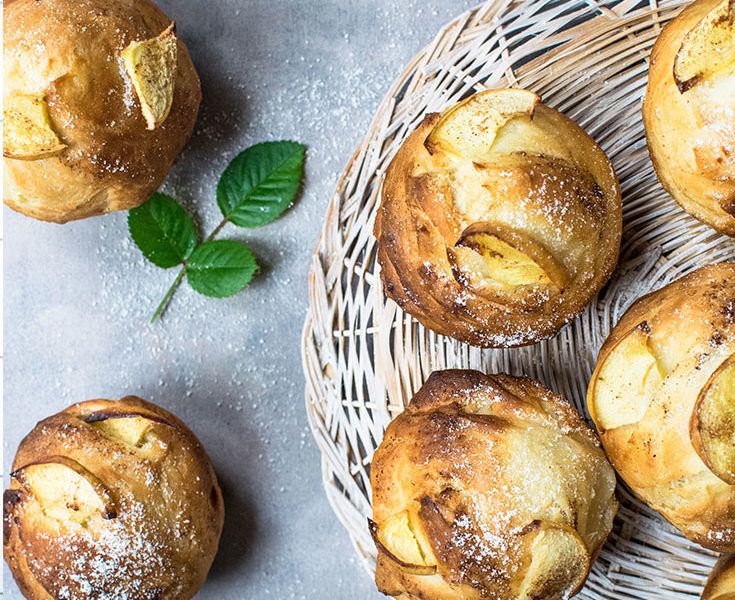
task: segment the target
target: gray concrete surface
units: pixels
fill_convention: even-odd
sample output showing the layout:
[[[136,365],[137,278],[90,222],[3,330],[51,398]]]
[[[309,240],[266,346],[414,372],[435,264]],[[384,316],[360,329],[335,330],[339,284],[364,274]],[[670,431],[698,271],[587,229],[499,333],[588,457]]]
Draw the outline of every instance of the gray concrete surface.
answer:
[[[129,240],[124,212],[62,226],[39,223],[4,209],[5,254],[4,471],[6,475],[18,443],[37,421],[79,400],[136,394],[165,406],[185,420],[201,439],[213,460],[225,493],[227,516],[220,551],[199,600],[382,598],[356,557],[347,536],[328,505],[321,486],[319,454],[308,430],[300,357],[300,333],[307,304],[307,269],[328,201],[341,170],[365,132],[382,97],[405,63],[450,19],[474,5],[476,0],[251,0],[161,0],[162,8],[175,19],[202,78],[204,99],[195,136],[163,187],[198,215],[196,222],[205,236],[220,220],[214,197],[216,179],[231,157],[250,144],[271,139],[293,139],[308,145],[305,187],[296,205],[278,221],[257,231],[226,227],[222,237],[247,241],[263,266],[256,280],[238,296],[222,300],[205,299],[183,285],[161,321],[151,326],[148,319],[176,273],[147,264]],[[4,574],[5,596],[12,600],[22,598],[6,568]]]

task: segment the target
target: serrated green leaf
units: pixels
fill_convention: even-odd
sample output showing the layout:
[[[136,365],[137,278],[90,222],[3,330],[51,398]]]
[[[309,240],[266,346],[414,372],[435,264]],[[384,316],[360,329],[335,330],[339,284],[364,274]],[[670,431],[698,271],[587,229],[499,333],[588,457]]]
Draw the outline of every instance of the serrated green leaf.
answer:
[[[278,142],[266,142],[254,145],[240,153],[228,166],[223,173],[217,186],[217,202],[224,217],[234,224],[243,227],[258,227],[269,223],[278,218],[293,201],[300,185],[305,155],[305,146],[288,140]]]
[[[243,289],[251,280],[258,267],[255,258],[247,247],[234,241],[226,240],[217,240],[203,243],[194,251],[188,261],[187,268],[187,280],[194,290],[204,295],[212,297],[225,297],[233,295]]]
[[[128,227],[133,240],[145,257],[159,267],[168,268],[181,264],[192,254],[197,242],[193,222],[185,210],[172,197],[156,192],[152,197],[139,207],[130,210],[128,214]]]

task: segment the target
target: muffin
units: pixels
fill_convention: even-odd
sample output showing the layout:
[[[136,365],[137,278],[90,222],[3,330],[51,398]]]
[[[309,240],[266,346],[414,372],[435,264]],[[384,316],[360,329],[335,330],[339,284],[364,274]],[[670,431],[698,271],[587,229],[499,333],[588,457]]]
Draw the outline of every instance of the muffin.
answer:
[[[659,512],[690,539],[710,549],[735,553],[735,263],[721,263],[702,268],[636,301],[619,321],[601,349],[588,391],[588,406],[610,460],[622,478],[641,499]]]
[[[735,600],[735,555],[730,554],[722,557],[716,564],[708,580],[700,600]]]
[[[487,376],[476,371],[448,370],[433,373],[399,416],[389,426],[370,466],[374,516],[369,525],[378,550],[375,579],[380,592],[405,600],[475,600],[560,599],[569,597],[581,589],[591,566],[610,531],[617,508],[614,473],[594,433],[569,403],[533,380],[505,375]]]
[[[152,403],[130,396],[119,401],[93,400],[76,404],[40,422],[20,444],[12,468],[10,488],[4,492],[4,556],[23,595],[30,600],[128,600],[189,600],[200,589],[215,556],[223,524],[224,510],[221,492],[210,460],[194,434],[175,416]]]
[[[378,259],[385,294],[429,329],[479,347],[507,347],[526,345],[551,337],[580,312],[608,280],[617,263],[622,227],[620,190],[611,164],[597,144],[573,121],[541,103],[537,94],[523,90],[496,90],[477,93],[440,114],[428,114],[420,126],[406,139],[387,169],[374,230],[378,243]]]
[[[697,218],[722,233],[735,237],[735,95],[735,3],[728,0],[696,0],[664,27],[652,50],[648,83],[643,108],[643,117],[651,159],[662,185],[683,208]]]
[[[172,22],[151,0],[13,0],[4,4],[3,114],[4,118],[4,201],[11,208],[31,217],[60,223],[141,205],[159,187],[192,133],[201,97],[198,77],[184,43],[178,39]]]

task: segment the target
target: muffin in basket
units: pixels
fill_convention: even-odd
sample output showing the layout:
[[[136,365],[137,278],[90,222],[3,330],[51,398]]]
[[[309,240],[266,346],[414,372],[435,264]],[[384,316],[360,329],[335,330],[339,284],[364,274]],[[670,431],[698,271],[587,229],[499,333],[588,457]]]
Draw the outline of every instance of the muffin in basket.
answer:
[[[519,600],[567,598],[579,591],[612,526],[617,507],[615,475],[594,433],[570,404],[535,381],[507,375],[487,376],[476,371],[448,370],[433,373],[400,415],[389,426],[371,464],[373,516],[370,526],[378,551],[376,582],[381,592],[405,600]]]
[[[735,555],[731,554],[722,556],[715,566],[708,580],[700,600],[735,600]]]
[[[31,217],[60,223],[133,207],[145,202],[160,185],[193,131],[201,96],[198,77],[184,43],[178,39],[172,22],[151,0],[14,0],[4,3],[3,94],[4,201],[11,208]]]
[[[651,158],[657,174],[664,187],[682,207],[697,218],[724,234],[735,237],[735,0],[698,0],[687,7],[664,27],[652,50],[648,83],[643,109],[643,116]]]
[[[735,554],[726,554],[720,558],[715,565],[715,567],[707,580],[707,584],[704,589],[701,600],[735,600]]]
[[[735,263],[721,263],[701,268],[638,300],[623,316],[601,348],[588,391],[588,406],[610,460],[620,475],[638,496],[677,527],[690,539],[710,549],[735,553]]]
[[[118,401],[96,400],[76,404],[40,422],[21,443],[14,460],[10,488],[4,492],[4,556],[23,594],[30,600],[189,600],[202,585],[216,553],[224,517],[223,499],[210,461],[196,437],[178,418],[163,409],[133,396]]]
[[[381,277],[386,295],[430,329],[480,347],[506,347],[527,345],[553,336],[587,304],[607,281],[617,263],[622,229],[620,189],[611,164],[597,144],[572,120],[541,103],[539,97],[530,91],[514,89],[480,92],[439,114],[429,114],[399,149],[387,170],[374,231],[377,239]]]

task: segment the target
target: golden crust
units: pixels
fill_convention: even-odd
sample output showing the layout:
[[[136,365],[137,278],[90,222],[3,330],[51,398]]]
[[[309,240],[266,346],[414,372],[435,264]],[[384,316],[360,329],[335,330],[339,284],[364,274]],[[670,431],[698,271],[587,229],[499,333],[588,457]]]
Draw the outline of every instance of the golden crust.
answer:
[[[686,211],[720,232],[735,237],[735,124],[735,72],[725,72],[710,80],[681,91],[674,80],[674,62],[684,39],[691,30],[712,11],[722,4],[724,0],[698,0],[686,8],[663,28],[652,50],[648,83],[643,106],[643,117],[650,155],[657,174],[663,186]]]
[[[60,223],[137,206],[149,198],[162,182],[193,131],[201,96],[199,80],[185,45],[179,39],[177,48],[178,64],[170,113],[163,123],[149,132],[139,100],[123,65],[121,53],[132,42],[157,37],[172,22],[151,0],[72,0],[15,0],[4,5],[4,97],[22,93],[46,100],[52,128],[66,147],[54,156],[32,160],[4,159],[4,202],[12,208],[34,218]]]
[[[715,565],[702,594],[701,600],[735,600],[735,555],[730,554],[722,556]]]
[[[58,597],[73,600],[136,598],[140,600],[185,600],[194,596],[203,583],[216,552],[225,514],[222,497],[211,462],[194,434],[175,416],[152,403],[130,396],[119,401],[95,400],[78,403],[40,422],[20,444],[13,465],[10,488],[4,494],[4,556],[23,595],[30,600],[51,600]],[[37,466],[57,468],[70,467],[96,486],[95,491],[104,491],[105,507],[101,514],[89,505],[90,495],[83,496],[84,479],[76,488],[64,488],[61,477],[42,479]],[[129,437],[129,431],[113,424],[134,422],[140,439]]]
[[[600,148],[577,124],[558,112],[538,102],[532,116],[522,115],[502,125],[489,154],[482,163],[457,157],[437,149],[428,150],[425,142],[442,115],[430,114],[406,140],[387,169],[374,230],[378,243],[378,256],[385,293],[428,328],[474,345],[486,347],[508,347],[526,345],[555,335],[564,324],[575,317],[608,280],[617,263],[622,227],[620,191],[612,166]],[[562,274],[544,285],[521,285],[502,291],[468,279],[457,267],[457,252],[473,247],[465,241],[467,233],[479,228],[511,244],[523,240],[525,252],[535,257],[544,254],[547,259],[535,262]]]
[[[373,521],[378,532],[397,515],[407,514],[423,556],[424,567],[417,569],[400,562],[380,543],[375,581],[382,592],[399,598],[440,600],[493,598],[500,600],[567,597],[580,589],[591,565],[610,530],[617,508],[614,473],[592,431],[568,402],[533,380],[505,375],[487,376],[476,371],[447,370],[433,373],[404,410],[389,426],[372,462]]]
[[[699,433],[719,436],[721,444],[731,445],[734,424],[731,419],[735,390],[724,389],[720,398],[723,405],[710,410],[720,427],[705,432],[697,412],[701,393],[735,353],[735,263],[722,263],[702,268],[636,301],[623,316],[601,348],[588,391],[588,406],[610,460],[620,475],[638,496],[677,527],[690,539],[708,548],[726,552],[735,552],[735,486],[727,483],[727,473],[716,474],[705,462],[707,449],[701,442]],[[629,342],[637,337],[640,341],[636,347]]]

